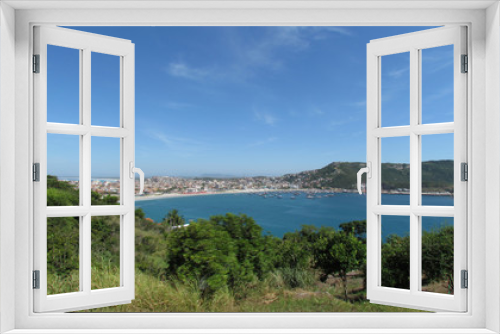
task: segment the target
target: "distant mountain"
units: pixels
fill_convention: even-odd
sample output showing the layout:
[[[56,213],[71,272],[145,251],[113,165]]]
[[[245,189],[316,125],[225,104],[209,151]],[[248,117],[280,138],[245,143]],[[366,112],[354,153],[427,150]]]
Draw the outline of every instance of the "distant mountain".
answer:
[[[356,175],[359,169],[365,167],[366,163],[352,162],[334,162],[320,169],[300,172],[295,174],[287,174],[282,177],[284,181],[302,185],[303,188],[331,188],[356,189]],[[444,191],[453,192],[453,173],[454,169],[452,160],[442,160],[438,161],[427,161],[422,163],[422,192],[439,192]],[[382,163],[382,185],[384,190],[408,189],[410,177],[410,165],[401,163]]]

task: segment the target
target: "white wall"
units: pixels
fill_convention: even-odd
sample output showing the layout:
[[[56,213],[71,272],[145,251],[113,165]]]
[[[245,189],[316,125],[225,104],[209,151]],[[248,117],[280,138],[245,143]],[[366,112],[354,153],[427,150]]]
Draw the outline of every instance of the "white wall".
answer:
[[[486,224],[486,238],[487,248],[491,249],[491,260],[495,262],[486,266],[486,304],[490,306],[486,308],[486,328],[498,333],[500,329],[500,304],[497,298],[500,292],[500,246],[498,241],[500,237],[500,153],[497,149],[490,147],[496,147],[500,141],[500,51],[499,43],[500,37],[500,21],[499,4],[497,3],[488,8],[486,14],[486,57],[485,61],[486,73],[486,116],[487,122],[485,127],[486,133],[486,168],[485,173],[487,177],[486,188],[486,217],[496,224]]]
[[[15,66],[15,11],[9,6],[4,3],[0,3],[0,38],[1,42],[0,55],[0,87],[1,91],[0,106],[0,184],[0,221],[11,222],[10,224],[2,224],[0,228],[0,263],[2,270],[0,274],[0,333],[14,328],[15,322],[13,301],[15,300],[14,289],[15,284],[14,277],[14,262],[12,256],[14,252],[14,229],[15,225],[14,202],[15,185],[14,181],[15,161],[15,153],[12,147],[14,135],[15,121],[14,105],[15,86],[13,81]]]

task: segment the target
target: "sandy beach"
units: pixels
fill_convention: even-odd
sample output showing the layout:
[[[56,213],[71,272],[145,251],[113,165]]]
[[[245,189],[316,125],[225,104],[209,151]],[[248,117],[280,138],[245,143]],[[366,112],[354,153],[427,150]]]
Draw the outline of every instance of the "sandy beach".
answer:
[[[215,195],[232,194],[244,194],[251,193],[274,192],[287,192],[304,191],[308,191],[299,189],[295,190],[284,190],[276,189],[272,190],[268,189],[250,189],[248,190],[230,190],[222,192],[211,192],[189,193],[178,193],[160,194],[156,194],[139,196],[135,195],[135,201],[141,201],[161,199],[168,198],[188,197],[197,196]]]
[[[156,199],[169,198],[186,197],[199,196],[216,195],[239,194],[246,194],[261,193],[268,192],[266,193],[289,192],[312,192],[312,189],[248,189],[244,190],[229,190],[221,192],[211,192],[189,193],[183,194],[179,193],[167,194],[155,194],[151,195],[135,196],[135,201],[148,201]],[[314,190],[314,192],[325,192],[322,190]]]

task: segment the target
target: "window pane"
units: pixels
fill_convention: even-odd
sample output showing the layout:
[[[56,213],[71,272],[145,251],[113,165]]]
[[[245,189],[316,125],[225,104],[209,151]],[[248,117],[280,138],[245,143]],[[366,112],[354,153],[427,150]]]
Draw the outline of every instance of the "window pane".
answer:
[[[79,124],[80,120],[80,50],[51,45],[47,45],[47,122]]]
[[[76,292],[80,290],[79,285],[79,217],[60,217],[56,218],[47,218],[47,295],[72,292]]]
[[[422,205],[447,206],[454,206],[454,200],[453,196],[454,190],[454,134],[436,134],[434,135],[424,135],[421,137],[422,149]]]
[[[454,279],[453,275],[454,269],[454,221],[453,217],[422,217],[422,290],[432,292],[447,294],[454,294]],[[461,284],[458,280],[456,284]]]
[[[453,71],[454,55],[454,49],[453,45],[439,47],[421,50],[422,82],[421,84],[422,88],[422,123],[425,124],[429,123],[454,122],[454,75]]]
[[[405,289],[409,289],[410,283],[410,216],[381,216],[382,245],[382,254],[381,258],[382,266],[382,286]]]
[[[410,144],[409,137],[392,137],[381,139],[381,186],[382,192],[381,205],[409,205],[410,171],[410,151],[409,146]]]
[[[120,283],[120,216],[97,216],[91,218],[92,250],[92,277],[91,281],[93,290],[106,288],[119,287]]]
[[[92,79],[91,92],[92,99],[91,106],[92,110],[91,117],[91,125],[120,127],[120,57],[112,55],[102,54],[103,53],[92,52],[91,60],[92,64],[92,68],[91,75]]]
[[[80,152],[79,154],[80,143],[79,136],[73,135],[51,134],[47,134],[47,206],[79,206],[79,184]]]
[[[91,159],[92,195],[92,205],[109,205],[118,204],[120,199],[120,176],[121,164],[120,162],[121,138],[96,137],[92,137],[91,142]]]
[[[381,61],[381,121],[383,127],[410,125],[410,93],[409,66],[410,56],[408,51],[404,53],[382,56]]]

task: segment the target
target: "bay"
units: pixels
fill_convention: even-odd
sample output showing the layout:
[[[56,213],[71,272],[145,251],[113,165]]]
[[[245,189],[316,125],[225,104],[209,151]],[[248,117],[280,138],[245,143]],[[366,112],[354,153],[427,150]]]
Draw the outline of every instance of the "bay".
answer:
[[[286,232],[293,232],[301,229],[302,225],[328,226],[338,228],[341,223],[366,219],[366,197],[361,195],[349,193],[342,193],[329,197],[321,194],[313,199],[308,199],[304,193],[297,196],[289,193],[283,193],[281,199],[277,195],[265,198],[256,194],[225,194],[190,196],[140,201],[136,201],[136,207],[142,208],[147,217],[157,222],[161,222],[168,212],[173,209],[177,209],[187,222],[194,221],[200,218],[206,219],[214,215],[223,215],[227,213],[240,214],[245,214],[253,218],[263,229],[264,233],[268,233],[281,238]],[[382,237],[384,241],[390,233],[402,236],[409,234],[409,217],[393,216],[382,216]],[[453,218],[444,217],[429,217],[422,221],[423,229],[427,231],[446,225],[453,225]],[[453,198],[449,196],[423,196],[422,202],[426,205],[453,206]],[[403,203],[408,203],[408,195],[395,195],[383,194],[384,203],[396,205]]]

